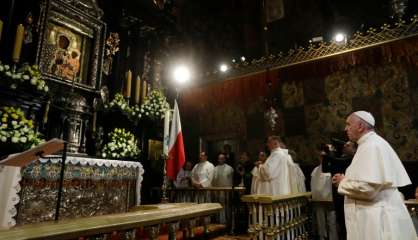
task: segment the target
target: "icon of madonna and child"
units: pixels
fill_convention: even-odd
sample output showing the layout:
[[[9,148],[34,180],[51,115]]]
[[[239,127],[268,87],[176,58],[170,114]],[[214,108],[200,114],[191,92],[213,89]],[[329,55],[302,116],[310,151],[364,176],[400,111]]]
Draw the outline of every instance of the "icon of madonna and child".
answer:
[[[81,67],[80,65],[81,61],[82,40],[82,36],[76,34],[69,30],[59,26],[54,25],[49,29],[48,44],[48,58],[47,69],[48,73],[52,74],[65,79],[68,80],[79,82]]]

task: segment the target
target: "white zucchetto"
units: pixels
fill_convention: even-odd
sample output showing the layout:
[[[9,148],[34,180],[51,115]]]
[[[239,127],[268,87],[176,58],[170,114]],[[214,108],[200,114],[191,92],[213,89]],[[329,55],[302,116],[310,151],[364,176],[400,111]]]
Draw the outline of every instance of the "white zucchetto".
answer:
[[[370,112],[362,111],[358,111],[354,112],[355,115],[361,119],[368,123],[372,126],[374,127],[375,125],[375,120],[373,116]]]

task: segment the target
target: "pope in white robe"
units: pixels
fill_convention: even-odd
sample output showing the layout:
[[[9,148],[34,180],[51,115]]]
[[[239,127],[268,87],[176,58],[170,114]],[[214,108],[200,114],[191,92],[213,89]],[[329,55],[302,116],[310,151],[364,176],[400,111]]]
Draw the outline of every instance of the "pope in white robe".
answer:
[[[224,154],[219,154],[218,157],[218,162],[219,164],[214,168],[212,184],[213,187],[232,187],[233,183],[233,173],[234,171],[232,167],[225,163],[226,159]]]
[[[370,113],[363,111],[353,112],[347,119],[345,129],[350,140],[358,142],[358,148],[350,166],[347,168],[345,176],[342,174],[335,174],[332,180],[334,184],[338,185],[338,193],[345,195],[345,201],[344,206],[347,235],[347,240],[416,240],[417,236],[410,216],[397,188],[403,186],[412,184],[399,158],[388,142],[374,132],[375,121],[373,117]]]
[[[202,152],[200,156],[200,162],[196,164],[192,170],[192,185],[197,188],[202,188],[211,187],[211,185],[213,177],[214,165],[211,163],[207,161],[207,156],[205,152]]]
[[[325,202],[329,202],[329,205],[325,205],[321,204],[314,205],[313,210],[315,218],[316,225],[318,230],[318,234],[321,240],[329,239],[330,240],[338,240],[338,235],[336,225],[336,216],[334,208],[332,202],[332,190],[331,173],[322,173],[322,165],[319,165],[312,171],[311,176],[311,186],[312,200],[317,201]]]
[[[264,163],[261,163],[261,161],[257,161],[256,164],[258,170],[258,174],[259,180],[257,191],[259,194],[280,195],[285,195],[290,194],[292,189],[289,177],[289,161],[291,161],[289,154],[284,150],[279,147],[280,139],[278,136],[270,136],[268,139],[267,145],[271,151],[270,155]]]

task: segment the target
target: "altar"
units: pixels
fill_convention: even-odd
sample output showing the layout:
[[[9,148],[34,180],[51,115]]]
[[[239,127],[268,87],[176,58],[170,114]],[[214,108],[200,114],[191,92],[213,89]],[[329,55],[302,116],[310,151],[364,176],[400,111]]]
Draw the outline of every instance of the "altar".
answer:
[[[64,219],[126,212],[132,207],[141,203],[140,194],[142,178],[144,171],[143,166],[138,162],[124,161],[90,158],[82,156],[67,156],[60,215],[60,219]],[[31,223],[54,220],[54,216],[58,190],[61,159],[56,156],[48,156],[35,161],[24,168],[4,166],[0,166],[0,180],[2,184],[0,188],[1,194],[0,199],[0,227],[9,227]]]

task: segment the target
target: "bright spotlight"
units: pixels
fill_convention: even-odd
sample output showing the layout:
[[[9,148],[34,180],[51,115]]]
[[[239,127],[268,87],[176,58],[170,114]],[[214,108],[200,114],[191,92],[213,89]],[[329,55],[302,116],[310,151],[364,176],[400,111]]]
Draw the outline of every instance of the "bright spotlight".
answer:
[[[190,80],[190,75],[191,77],[190,70],[185,66],[177,66],[174,70],[173,75],[174,73],[174,78],[177,83],[181,83],[181,84],[186,82]]]
[[[335,42],[340,43],[345,42],[346,38],[345,34],[341,33],[337,33],[334,38]]]
[[[221,64],[219,67],[220,71],[222,72],[226,72],[228,70],[228,66],[225,64]]]
[[[234,59],[232,59],[232,62],[235,63],[237,61]]]
[[[243,62],[247,59],[243,56],[240,57],[242,58],[240,58],[242,62]]]

